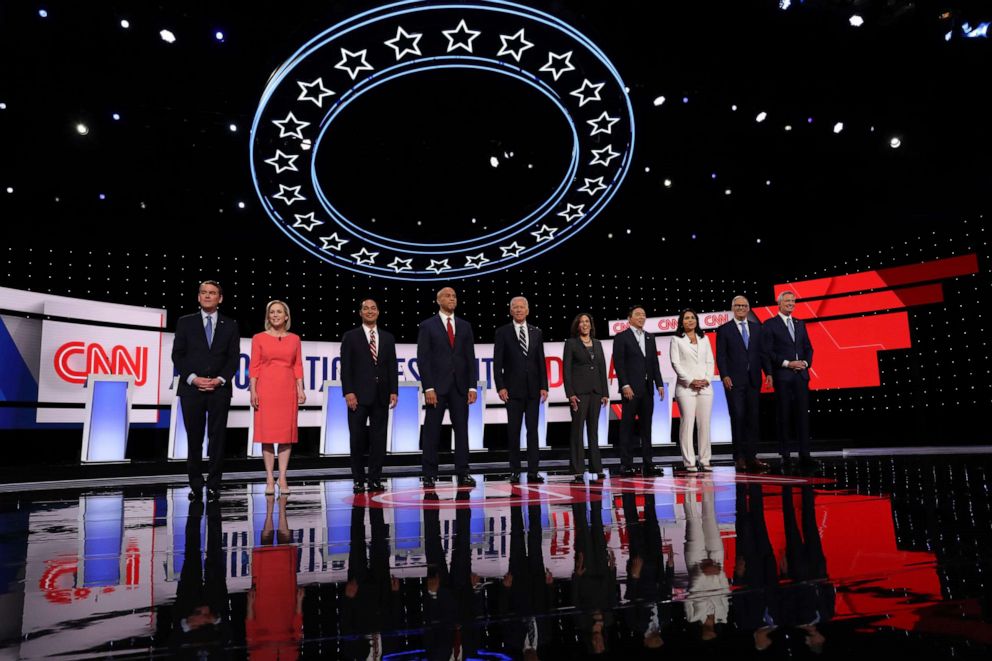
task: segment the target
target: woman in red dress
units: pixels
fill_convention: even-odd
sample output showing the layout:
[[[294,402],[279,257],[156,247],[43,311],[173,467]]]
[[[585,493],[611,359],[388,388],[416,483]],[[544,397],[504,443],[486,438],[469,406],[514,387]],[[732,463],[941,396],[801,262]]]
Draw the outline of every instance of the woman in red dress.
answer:
[[[290,310],[284,302],[274,299],[266,305],[265,331],[253,336],[251,361],[249,366],[251,404],[254,410],[254,443],[262,443],[262,452],[266,473],[266,495],[274,494],[275,484],[273,472],[277,444],[279,461],[279,489],[282,496],[290,492],[286,479],[292,445],[298,440],[298,406],[306,402],[303,380],[301,345],[299,336],[288,332],[290,327]]]

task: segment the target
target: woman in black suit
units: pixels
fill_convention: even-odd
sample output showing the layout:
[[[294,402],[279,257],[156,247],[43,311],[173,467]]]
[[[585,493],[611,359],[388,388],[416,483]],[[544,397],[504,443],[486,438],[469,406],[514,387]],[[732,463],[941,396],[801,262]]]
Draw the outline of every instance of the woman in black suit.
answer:
[[[564,344],[564,389],[571,406],[571,470],[575,475],[575,482],[583,482],[584,449],[583,444],[583,424],[587,429],[590,469],[600,479],[606,478],[603,471],[598,441],[599,409],[609,403],[605,356],[601,343],[595,339],[594,319],[587,313],[579,313],[572,322],[570,339]]]

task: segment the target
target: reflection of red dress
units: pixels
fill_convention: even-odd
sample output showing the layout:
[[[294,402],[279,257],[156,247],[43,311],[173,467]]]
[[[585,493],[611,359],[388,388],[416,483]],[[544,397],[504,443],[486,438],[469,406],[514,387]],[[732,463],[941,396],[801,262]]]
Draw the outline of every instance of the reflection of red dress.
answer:
[[[296,443],[298,436],[297,418],[298,414],[298,405],[296,381],[303,376],[300,337],[290,333],[280,339],[263,332],[253,336],[249,377],[258,379],[256,386],[259,400],[259,407],[254,414],[254,442],[270,444]]]
[[[246,636],[251,659],[297,659],[299,652],[299,643],[302,638],[302,613],[297,613],[297,582],[296,577],[297,545],[281,545],[277,546],[253,548],[252,553],[252,579],[254,591],[253,605],[254,617],[246,621]]]

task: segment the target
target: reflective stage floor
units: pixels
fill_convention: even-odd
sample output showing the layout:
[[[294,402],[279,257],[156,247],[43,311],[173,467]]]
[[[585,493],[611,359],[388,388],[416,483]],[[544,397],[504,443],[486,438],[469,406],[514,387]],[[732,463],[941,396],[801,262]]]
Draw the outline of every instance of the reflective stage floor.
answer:
[[[731,466],[691,477],[625,478],[575,485],[553,474],[545,484],[510,486],[503,475],[476,475],[477,488],[458,490],[448,481],[426,494],[416,478],[392,478],[387,493],[353,497],[350,480],[297,480],[288,496],[266,497],[263,482],[227,482],[220,503],[189,503],[184,485],[144,485],[104,490],[28,492],[0,495],[0,658],[169,656],[230,658],[435,659],[574,658],[603,651],[605,658],[759,656],[763,658],[900,654],[937,658],[987,655],[990,650],[990,456],[861,457],[827,461],[817,477],[736,474]]]

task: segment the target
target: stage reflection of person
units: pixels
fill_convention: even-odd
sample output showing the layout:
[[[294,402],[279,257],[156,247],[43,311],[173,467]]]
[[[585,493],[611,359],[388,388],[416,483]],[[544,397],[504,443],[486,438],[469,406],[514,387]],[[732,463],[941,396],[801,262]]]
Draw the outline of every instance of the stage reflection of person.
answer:
[[[602,518],[602,500],[596,499],[589,503],[591,511],[587,520],[586,503],[580,502],[572,504],[572,512],[575,529],[575,544],[574,567],[571,584],[573,605],[577,610],[576,618],[580,635],[589,653],[597,655],[607,652],[610,630],[615,621],[614,610],[617,605],[617,574],[615,556],[607,547]]]
[[[454,534],[450,541],[451,549],[450,567],[446,560],[441,537],[440,512],[436,506],[426,506],[424,513],[424,525],[427,567],[426,593],[424,603],[424,616],[425,620],[424,643],[428,659],[461,661],[474,655],[480,648],[482,630],[479,621],[485,606],[484,587],[478,574],[471,571],[471,511],[468,506],[469,492],[459,492],[456,497],[457,503],[454,526]],[[425,505],[438,503],[436,492],[426,492]]]
[[[294,659],[298,657],[303,628],[302,609],[304,591],[297,583],[297,569],[298,547],[294,544],[286,513],[288,496],[266,496],[266,514],[259,545],[252,549],[252,585],[247,595],[247,608],[245,624],[246,638],[250,659]],[[274,525],[274,506],[278,499],[278,525]]]
[[[781,598],[779,592],[779,578],[775,554],[769,537],[764,510],[764,496],[761,483],[737,484],[736,491],[736,554],[734,570],[734,588],[733,609],[735,625],[741,630],[752,632],[755,648],[760,652],[770,647],[773,641],[771,634],[782,622]]]
[[[371,534],[367,541],[365,521],[366,507],[357,504],[352,510],[347,581],[341,606],[341,629],[346,638],[342,643],[342,651],[347,659],[381,659],[388,651],[390,639],[383,639],[382,632],[400,629],[403,616],[399,596],[400,580],[391,574],[389,560],[389,526],[385,523],[383,508],[371,506],[368,510]]]
[[[666,558],[663,551],[661,531],[657,516],[655,494],[645,494],[643,508],[644,514],[643,521],[639,518],[636,493],[626,492],[621,495],[629,547],[625,599],[635,605],[623,609],[628,625],[635,637],[639,639],[644,648],[657,649],[663,645],[662,627],[671,620],[670,606],[674,568],[674,557],[670,552]]]
[[[689,623],[699,623],[701,640],[708,641],[717,638],[717,625],[726,624],[729,607],[729,580],[724,570],[725,551],[716,518],[715,507],[715,492],[711,487],[702,491],[702,502],[697,502],[693,494],[687,494],[684,503],[686,525],[684,555],[689,575],[689,587],[685,604],[686,618]]]
[[[514,657],[532,661],[539,659],[539,649],[549,647],[553,631],[549,615],[554,602],[554,586],[551,571],[545,567],[543,551],[543,533],[541,523],[541,506],[536,504],[528,506],[528,523],[525,536],[523,510],[521,506],[511,506],[509,571],[503,576],[498,602],[500,616],[503,621],[504,644]]]
[[[190,504],[185,529],[185,539],[183,565],[177,587],[174,610],[175,614],[174,624],[175,642],[178,646],[193,645],[223,645],[230,635],[228,592],[225,577],[225,558],[222,547],[222,529],[219,502],[210,502],[206,508],[207,518],[206,530],[207,540],[205,556],[201,556],[201,524],[204,512],[203,500],[195,500]]]

